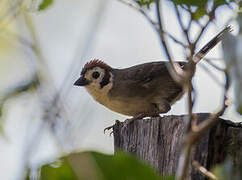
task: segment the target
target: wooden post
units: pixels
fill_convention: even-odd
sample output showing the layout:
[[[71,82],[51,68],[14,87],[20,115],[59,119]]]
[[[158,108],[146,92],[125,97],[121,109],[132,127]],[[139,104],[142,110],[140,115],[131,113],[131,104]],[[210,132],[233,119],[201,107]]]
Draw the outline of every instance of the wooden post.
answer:
[[[186,115],[175,116],[175,115],[160,117],[138,120],[128,126],[122,135],[121,130],[123,123],[116,123],[113,128],[114,140],[114,146],[115,150],[120,149],[133,154],[150,164],[162,175],[168,175],[175,174],[177,168],[182,142],[185,132],[185,121]],[[192,165],[193,160],[198,161],[201,165],[208,169],[209,169],[215,165],[224,161],[226,157],[231,157],[234,166],[238,166],[239,153],[242,152],[242,123],[235,123],[231,121],[220,119],[221,121],[206,134],[198,143],[194,148],[191,155],[191,161],[188,172],[188,179],[199,180],[205,179],[205,177],[198,172]],[[198,113],[198,124],[210,115],[206,113]]]

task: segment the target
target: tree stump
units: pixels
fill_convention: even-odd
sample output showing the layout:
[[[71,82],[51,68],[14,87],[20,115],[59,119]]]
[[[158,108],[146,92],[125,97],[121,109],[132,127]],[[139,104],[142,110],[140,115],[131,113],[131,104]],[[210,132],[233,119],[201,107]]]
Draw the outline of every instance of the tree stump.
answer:
[[[114,150],[116,151],[119,149],[133,154],[139,158],[147,162],[157,170],[160,175],[168,175],[175,174],[178,164],[181,147],[185,133],[185,119],[188,115],[179,115],[181,116],[169,115],[171,116],[158,117],[147,119],[136,120],[134,123],[128,125],[125,131],[121,135],[121,129],[124,123],[116,123],[113,128],[114,140]],[[242,123],[235,123],[231,121],[220,119],[219,123],[212,128],[194,147],[191,156],[191,160],[188,172],[188,179],[200,180],[207,179],[191,165],[195,159],[203,166],[208,169],[224,161],[228,157],[231,159],[234,166],[238,165],[238,161],[242,151]],[[208,117],[209,113],[198,113],[198,124]]]

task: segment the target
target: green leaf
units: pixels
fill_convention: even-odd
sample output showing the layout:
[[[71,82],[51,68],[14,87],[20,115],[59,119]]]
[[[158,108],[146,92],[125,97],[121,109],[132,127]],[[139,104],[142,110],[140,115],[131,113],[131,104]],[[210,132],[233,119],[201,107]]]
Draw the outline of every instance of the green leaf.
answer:
[[[56,168],[51,167],[50,165],[46,165],[42,167],[41,172],[41,179],[56,179],[56,180],[69,178],[70,179],[78,179],[87,180],[91,179],[100,180],[124,180],[128,179],[137,180],[145,180],[149,179],[156,180],[174,180],[174,177],[161,177],[148,165],[141,162],[134,157],[130,155],[123,152],[118,152],[113,155],[108,155],[96,152],[85,152],[83,153],[74,153],[64,157],[60,166]]]
[[[238,104],[237,111],[241,116],[242,114],[242,104],[240,104],[239,106]]]
[[[214,173],[218,180],[226,180],[233,179],[232,176],[233,175],[232,168],[232,164],[230,160],[226,160],[223,164],[219,165],[218,165],[211,171]]]
[[[38,9],[39,11],[44,10],[52,4],[53,4],[53,0],[42,0],[42,3],[40,4]]]
[[[228,2],[232,2],[235,0],[170,0],[177,5],[181,5],[185,7],[188,7],[192,12],[192,18],[196,21],[197,21],[202,17],[207,14],[208,16],[211,11],[211,9],[215,8],[215,9],[220,6],[225,5],[230,3]],[[194,10],[191,10],[192,9]]]
[[[127,154],[121,152],[117,153],[113,156],[107,155],[105,155],[98,153],[93,152],[91,153],[95,160],[98,166],[103,174],[105,178],[103,179],[111,180],[116,179],[114,180],[135,179],[141,179],[139,180],[145,179],[143,180],[149,179],[156,180],[160,179],[158,175],[154,173],[153,169],[147,165],[143,164],[140,162],[134,157]],[[119,171],[122,170],[122,173]]]
[[[226,0],[214,0],[214,6],[217,7],[221,5],[223,5],[228,4]]]
[[[197,6],[199,8],[204,8],[206,5],[208,1],[206,0],[170,0],[172,1],[176,4],[179,5],[181,4],[191,6]]]
[[[55,164],[45,165],[41,168],[41,180],[76,180],[78,179],[74,172],[69,164],[66,159],[63,159],[61,162],[61,164],[59,166]]]
[[[195,11],[196,12],[192,14],[192,19],[196,20],[197,21],[205,15],[207,14],[206,9],[204,8],[200,8],[202,9],[198,9]]]
[[[147,6],[149,8],[151,3],[152,3],[156,0],[134,0],[141,6]]]

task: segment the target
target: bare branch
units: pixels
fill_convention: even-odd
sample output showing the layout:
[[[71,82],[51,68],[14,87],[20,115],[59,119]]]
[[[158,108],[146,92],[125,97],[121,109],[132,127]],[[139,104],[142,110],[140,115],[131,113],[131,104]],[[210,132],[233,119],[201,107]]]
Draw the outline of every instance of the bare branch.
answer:
[[[194,44],[197,44],[203,34],[205,30],[208,26],[210,24],[211,20],[209,19],[206,24],[202,27],[197,37],[194,42]]]
[[[190,52],[190,53],[189,57],[190,61],[193,55],[192,51],[193,53],[195,48],[195,47],[191,42],[189,38],[188,32],[189,32],[191,26],[192,20],[191,18],[189,21],[188,26],[186,29],[183,23],[182,22],[181,16],[177,6],[178,5],[174,4],[174,7],[177,18],[181,28],[186,38],[188,46],[189,46]]]
[[[213,7],[213,8],[209,14],[208,13],[209,18],[205,25],[202,27],[197,37],[194,42],[194,44],[197,44],[203,34],[205,30],[206,28],[207,30],[208,25],[211,23],[214,18],[214,14],[216,9],[216,7]]]
[[[223,83],[221,83],[219,79],[218,80],[217,76],[214,76],[216,75],[212,73],[208,68],[208,67],[203,64],[200,63],[199,66],[203,68],[207,73],[207,74],[211,75],[210,76],[214,81],[214,82],[218,84],[218,85],[223,87]]]
[[[170,38],[176,43],[182,46],[184,49],[188,48],[188,45],[185,44],[181,41],[180,41],[168,32],[164,31],[162,32],[165,34]]]
[[[226,70],[223,68],[221,68],[214,64],[211,60],[212,59],[204,58],[203,58],[205,62],[206,62],[214,68],[219,71],[225,72],[224,71]],[[222,59],[221,57],[220,60]]]
[[[118,1],[127,5],[133,8],[141,13],[148,21],[148,23],[149,21],[156,30],[158,28],[158,24],[151,19],[147,14],[138,4],[134,2],[130,2],[123,0],[118,0]]]
[[[206,132],[212,127],[219,121],[219,118],[218,117],[222,115],[226,109],[228,105],[228,101],[227,96],[228,90],[230,86],[230,80],[229,75],[227,71],[225,71],[225,84],[223,103],[222,108],[217,112],[210,115],[207,120],[205,120],[197,126],[196,131],[191,131],[186,135],[183,147],[181,153],[180,159],[179,160],[177,172],[176,176],[178,180],[184,180],[186,176],[188,165],[190,158],[191,149],[194,144],[200,139],[205,132]]]
[[[187,89],[188,93],[188,119],[187,130],[185,131],[189,132],[191,130],[193,118],[192,115],[192,111],[194,102],[192,98],[192,93],[193,89],[192,82],[190,81],[187,86],[188,90]]]
[[[207,177],[211,179],[216,180],[217,178],[213,173],[207,170],[207,169],[200,165],[198,161],[193,161],[193,166],[201,173]]]
[[[165,39],[163,26],[161,18],[160,5],[160,0],[157,0],[156,3],[156,14],[158,21],[159,29],[157,31],[159,35],[161,46],[162,47],[163,47],[165,54],[170,63],[167,63],[166,65],[169,72],[175,81],[180,84],[184,84],[184,74],[183,74],[184,72],[178,63],[177,63],[173,61],[172,60],[171,56],[169,52],[167,44]]]
[[[158,20],[159,29],[159,33],[160,37],[159,35],[161,41],[160,41],[162,46],[164,49],[165,54],[168,60],[172,63],[172,59],[170,54],[166,43],[164,34],[162,21],[161,18],[160,5],[160,1],[158,0],[156,2],[156,13]]]

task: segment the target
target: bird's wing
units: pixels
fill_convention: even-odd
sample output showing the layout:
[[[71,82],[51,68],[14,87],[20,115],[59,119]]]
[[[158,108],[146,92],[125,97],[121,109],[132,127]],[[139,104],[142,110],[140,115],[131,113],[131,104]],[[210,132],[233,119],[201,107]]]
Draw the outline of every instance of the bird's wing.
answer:
[[[165,89],[170,87],[171,86],[176,86],[178,85],[174,82],[167,69],[165,63],[169,63],[167,62],[150,62],[152,63],[147,63],[130,67],[130,68],[116,70],[117,74],[114,69],[114,81],[113,87],[110,93],[113,96],[138,97],[142,97],[150,95],[153,92],[158,88],[161,88],[165,90]],[[185,64],[185,62],[178,62],[181,66]]]

